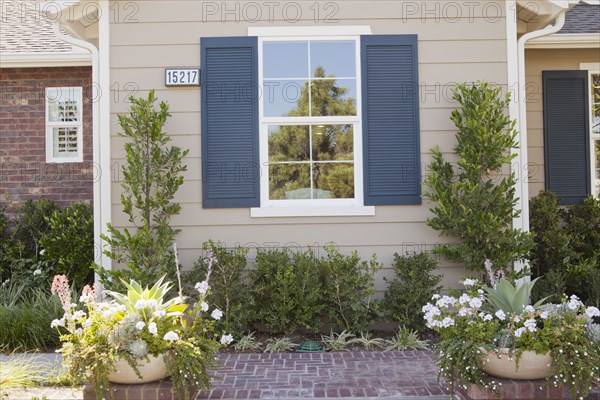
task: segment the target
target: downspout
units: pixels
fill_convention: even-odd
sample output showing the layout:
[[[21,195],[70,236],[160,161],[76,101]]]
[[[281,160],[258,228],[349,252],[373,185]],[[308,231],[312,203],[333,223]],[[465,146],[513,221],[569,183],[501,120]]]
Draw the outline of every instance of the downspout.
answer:
[[[519,204],[517,206],[521,211],[519,228],[523,231],[527,232],[530,230],[529,225],[529,203],[528,154],[527,117],[526,90],[525,51],[525,46],[528,41],[534,39],[556,33],[564,27],[565,21],[565,15],[568,9],[564,9],[556,18],[554,25],[550,25],[542,29],[525,34],[517,40],[518,63],[518,97],[519,101],[518,124],[518,139],[520,147],[517,159],[520,173],[517,177],[519,186]],[[522,263],[515,263],[515,268],[518,272],[523,267]]]
[[[100,160],[100,123],[99,119],[100,113],[100,92],[98,87],[99,79],[99,51],[94,45],[86,41],[66,35],[60,30],[60,24],[58,21],[53,23],[53,31],[57,38],[67,43],[85,50],[92,54],[92,117],[93,166],[92,170],[93,178],[93,204],[94,226],[94,236],[95,240],[100,240],[100,236],[102,232],[102,226],[101,189],[101,176],[102,172]],[[94,260],[100,264],[102,264],[102,248],[101,243],[94,242]],[[96,275],[96,281],[99,285],[99,277]],[[111,266],[102,265],[105,269]]]

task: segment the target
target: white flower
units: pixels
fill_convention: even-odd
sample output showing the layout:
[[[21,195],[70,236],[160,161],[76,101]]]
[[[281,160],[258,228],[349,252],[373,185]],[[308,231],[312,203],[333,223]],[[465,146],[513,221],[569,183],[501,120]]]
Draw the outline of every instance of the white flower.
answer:
[[[472,314],[471,310],[468,308],[460,308],[460,310],[458,312],[458,316],[467,316]]]
[[[82,328],[78,328],[75,330],[75,334],[79,335],[83,334],[83,330]]]
[[[46,250],[45,249],[41,249],[43,250],[40,250],[39,254],[42,255],[44,255]]]
[[[454,306],[458,300],[453,297],[447,296],[445,295],[436,302],[436,306],[440,308],[446,308],[450,306]]]
[[[217,309],[216,309],[212,311],[211,316],[212,318],[216,320],[220,320],[223,315],[223,312],[221,310]]]
[[[597,307],[591,306],[587,308],[585,312],[586,314],[589,318],[600,317],[600,311]]]
[[[548,317],[548,313],[545,311],[544,311],[540,313],[540,318],[545,319],[549,318]]]
[[[163,310],[158,309],[160,310],[156,310],[153,312],[153,316],[157,318],[164,318],[162,317],[166,316],[166,312],[167,311]]]
[[[33,275],[35,276],[37,275],[41,275],[42,273],[41,269],[37,269],[33,271]]]
[[[485,314],[483,318],[484,321],[489,321],[493,319],[493,316],[489,314]]]
[[[521,336],[526,330],[526,328],[522,327],[520,328],[518,328],[515,332],[515,337],[517,337],[517,338]]]
[[[155,299],[150,299],[146,301],[146,307],[153,308],[155,308],[158,304],[157,300]]]
[[[466,279],[462,282],[465,287],[469,287],[474,286],[477,284],[477,280],[475,279]]]
[[[179,337],[177,333],[173,331],[169,331],[164,335],[163,339],[169,341],[174,341],[179,340]]]
[[[230,334],[226,334],[228,335],[223,335],[220,340],[220,343],[223,345],[228,345],[234,341],[233,336]]]
[[[141,331],[145,327],[145,323],[142,321],[140,321],[136,323],[136,329],[140,330]]]
[[[445,317],[441,322],[441,327],[445,327],[444,328],[451,326],[455,324],[455,322],[452,318],[448,317]]]
[[[157,326],[155,322],[151,322],[148,326],[148,330],[151,334],[156,335],[157,333]]]
[[[513,322],[518,323],[522,320],[521,319],[520,317],[515,315],[513,318]]]
[[[472,298],[469,302],[470,307],[473,308],[478,308],[482,306],[482,301],[478,298]]]
[[[525,307],[524,311],[528,313],[535,313],[535,308],[533,306],[529,305]]]
[[[496,311],[495,315],[499,320],[504,321],[506,319],[506,315],[503,310],[500,310]]]
[[[484,294],[484,290],[480,289],[478,289],[477,292],[481,295],[483,295]]]
[[[208,311],[209,307],[207,303],[206,302],[202,302],[201,305],[201,310],[204,312]]]
[[[530,332],[534,332],[537,330],[536,325],[536,321],[533,319],[529,319],[524,322],[525,329],[526,327]]]
[[[135,304],[135,308],[138,310],[142,310],[142,309],[146,308],[147,304],[146,305],[146,300],[140,299],[142,300],[138,300]]]
[[[463,305],[467,303],[471,300],[471,298],[468,294],[464,294],[460,296],[459,300],[458,300],[461,305]]]
[[[199,283],[198,282],[195,286],[195,289],[203,296],[205,296],[209,288],[208,282],[207,281],[203,281]]]
[[[75,312],[72,317],[74,320],[78,320],[86,317],[86,313],[84,311],[80,310],[79,310]]]
[[[435,294],[432,296],[432,300],[436,300],[440,298],[441,296],[439,294]]]
[[[60,319],[54,319],[51,323],[51,328],[55,328],[60,326],[63,327],[65,326],[65,321],[64,317]]]
[[[91,319],[87,319],[85,322],[84,320],[83,327],[87,329],[88,328],[93,324],[91,323],[93,323]]]

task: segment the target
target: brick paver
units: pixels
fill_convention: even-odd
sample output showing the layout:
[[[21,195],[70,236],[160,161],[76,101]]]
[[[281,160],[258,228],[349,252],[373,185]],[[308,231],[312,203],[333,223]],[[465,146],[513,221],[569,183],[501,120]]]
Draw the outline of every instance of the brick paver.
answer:
[[[449,392],[446,386],[437,382],[437,373],[433,353],[422,351],[406,351],[402,352],[364,352],[253,354],[222,354],[220,358],[221,366],[216,373],[212,391],[207,394],[201,394],[197,399],[247,399],[364,398],[447,397]]]

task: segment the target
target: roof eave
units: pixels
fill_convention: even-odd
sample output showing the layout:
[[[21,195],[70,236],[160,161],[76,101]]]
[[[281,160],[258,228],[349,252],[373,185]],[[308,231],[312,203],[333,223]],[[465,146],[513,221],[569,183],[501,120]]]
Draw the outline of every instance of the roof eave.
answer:
[[[0,68],[25,68],[48,67],[63,67],[86,66],[91,66],[92,62],[92,56],[88,53],[22,53],[18,54],[3,54],[0,60]]]

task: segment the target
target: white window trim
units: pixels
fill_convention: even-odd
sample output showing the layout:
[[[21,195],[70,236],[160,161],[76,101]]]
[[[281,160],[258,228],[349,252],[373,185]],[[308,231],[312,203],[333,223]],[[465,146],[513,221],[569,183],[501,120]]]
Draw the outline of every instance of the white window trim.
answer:
[[[596,197],[600,197],[600,190],[598,190],[595,180],[597,180],[596,171],[595,141],[600,139],[600,134],[593,134],[591,130],[593,121],[593,112],[594,98],[592,90],[589,90],[589,103],[590,107],[589,112],[589,125],[590,133],[589,137],[590,143],[589,147],[590,149],[590,165],[591,193]],[[600,75],[600,63],[582,63],[580,66],[580,70],[588,70],[588,81],[591,88],[593,84],[592,75]]]
[[[248,28],[249,36],[258,36],[259,82],[263,82],[262,58],[264,41],[286,41],[291,39],[298,40],[354,40],[356,44],[356,78],[357,116],[327,117],[321,119],[313,117],[288,118],[284,124],[305,123],[317,124],[321,122],[326,123],[345,123],[354,125],[354,165],[355,199],[285,200],[269,200],[269,190],[268,173],[261,174],[260,181],[261,207],[257,208],[251,208],[251,217],[294,217],[317,216],[370,216],[375,215],[375,206],[364,206],[362,147],[362,123],[361,112],[362,108],[361,81],[360,34],[371,34],[370,27],[345,26],[346,27],[282,27]],[[262,100],[259,104],[259,158],[263,167],[268,168],[268,150],[268,135],[267,128],[269,124],[282,124],[281,118],[265,118]],[[305,35],[307,31],[311,32],[310,36]]]
[[[82,87],[47,87],[45,93],[45,116],[46,138],[46,163],[70,163],[83,162],[83,110]],[[55,99],[56,95],[51,96],[52,93],[72,93],[77,101],[78,117],[76,122],[53,122],[49,121],[49,107],[51,98]],[[55,157],[53,152],[54,146],[53,128],[62,127],[77,128],[77,155],[74,157]]]

